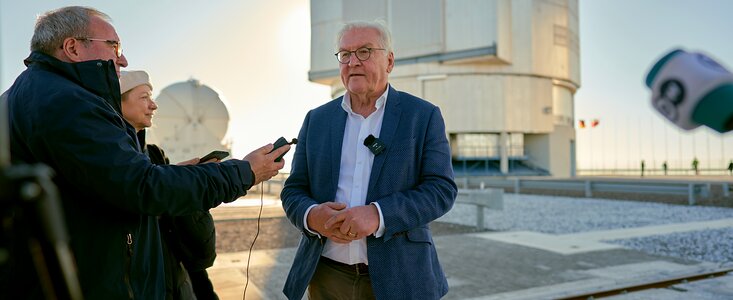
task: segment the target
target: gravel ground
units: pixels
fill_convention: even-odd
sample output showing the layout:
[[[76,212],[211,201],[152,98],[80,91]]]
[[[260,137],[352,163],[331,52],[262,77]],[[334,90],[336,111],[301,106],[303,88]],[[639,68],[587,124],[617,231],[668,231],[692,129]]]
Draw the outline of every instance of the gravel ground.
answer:
[[[624,200],[640,202],[649,202],[682,205],[688,205],[688,195],[682,195],[657,194],[645,193],[635,193],[593,192],[593,199],[618,200]],[[720,185],[712,185],[709,197],[699,197],[695,200],[696,206],[702,206],[725,207],[733,208],[733,199],[723,196],[723,192]],[[536,189],[521,189],[523,194],[569,197],[583,199],[587,199],[582,191],[568,191],[558,190]],[[513,189],[507,187],[505,194],[513,193]]]
[[[504,231],[532,231],[553,234],[564,234],[600,230],[616,229],[710,220],[733,218],[733,209],[728,208],[674,205],[659,203],[549,196],[504,194],[504,211],[486,210],[484,219],[489,230]],[[437,221],[468,225],[475,224],[476,214],[474,206],[458,204],[448,213]]]
[[[659,203],[549,196],[504,194],[504,211],[486,210],[484,217],[488,230],[505,231],[532,231],[550,234],[564,234],[594,231],[691,222],[733,218],[733,209],[721,207],[688,206]],[[707,230],[611,241],[612,243],[649,253],[708,262],[725,263],[733,262],[733,228],[715,230]],[[459,204],[437,221],[468,225],[475,223],[476,214],[474,206]]]
[[[504,194],[504,211],[486,210],[484,216],[487,231],[532,231],[550,234],[564,234],[603,230],[617,229],[733,218],[733,209],[724,207],[676,205],[658,202],[578,198],[554,196]],[[733,228],[714,230],[707,230],[611,241],[609,242],[648,253],[716,263],[733,262]],[[268,249],[296,247],[300,238],[300,234],[285,217],[261,219],[259,233],[253,249]],[[222,253],[248,250],[257,230],[257,220],[224,221],[217,222],[217,251]],[[476,212],[475,207],[471,205],[457,204],[450,212],[431,224],[434,235],[443,235],[475,232]]]
[[[677,233],[666,235],[659,235],[641,238],[607,241],[610,243],[621,245],[625,247],[642,251],[653,254],[718,263],[733,263],[733,232],[733,228],[725,228],[726,229],[696,231],[683,233]]]
[[[222,253],[244,251],[249,250],[257,230],[257,219],[247,219],[249,220],[226,221],[216,222],[216,238],[217,252]],[[253,248],[254,250],[297,247],[301,233],[293,226],[292,226],[287,218],[281,217],[279,218],[269,218],[260,220],[260,230]],[[436,222],[429,224],[434,236],[476,232],[480,231],[473,226],[466,226],[452,223]]]

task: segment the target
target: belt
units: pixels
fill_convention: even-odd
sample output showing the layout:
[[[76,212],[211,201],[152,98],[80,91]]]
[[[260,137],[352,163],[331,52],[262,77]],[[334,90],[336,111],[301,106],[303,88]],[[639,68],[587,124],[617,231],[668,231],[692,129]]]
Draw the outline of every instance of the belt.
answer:
[[[368,265],[363,263],[359,263],[351,265],[343,263],[336,261],[324,256],[320,256],[320,260],[324,263],[335,268],[337,268],[346,272],[357,275],[364,275],[369,276]]]

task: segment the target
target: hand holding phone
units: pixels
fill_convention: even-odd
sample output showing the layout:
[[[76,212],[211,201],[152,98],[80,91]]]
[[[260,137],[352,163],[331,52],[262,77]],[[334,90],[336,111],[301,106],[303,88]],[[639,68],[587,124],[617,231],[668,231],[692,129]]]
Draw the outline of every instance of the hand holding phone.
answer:
[[[206,162],[212,159],[222,160],[222,159],[227,157],[230,153],[226,151],[214,150],[200,159],[199,164]]]
[[[272,151],[270,151],[270,153],[281,147],[285,145],[291,144],[297,144],[297,139],[293,138],[290,143],[283,137],[281,137],[278,139],[273,143],[274,147]],[[274,161],[279,163],[282,159],[282,158],[288,151],[286,151],[275,159]]]

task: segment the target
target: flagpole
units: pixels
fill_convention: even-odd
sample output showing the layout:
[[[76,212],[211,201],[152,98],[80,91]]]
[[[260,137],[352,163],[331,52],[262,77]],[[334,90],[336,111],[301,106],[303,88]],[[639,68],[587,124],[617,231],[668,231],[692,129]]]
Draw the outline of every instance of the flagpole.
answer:
[[[618,149],[618,130],[615,130],[614,133],[614,157],[614,172],[618,172],[618,158],[619,154]]]
[[[602,170],[606,170],[605,151],[606,151],[605,142],[605,134],[603,130],[603,129],[600,130],[601,146],[601,158],[600,162]],[[594,123],[594,128],[597,128],[599,124],[599,120],[595,118]]]
[[[639,141],[638,147],[639,145],[639,160],[640,162],[643,161],[642,148],[642,134],[641,132],[643,127],[642,126],[642,121],[640,116],[639,121],[639,129],[638,133]]]
[[[681,130],[678,126],[677,130],[678,136],[679,151],[678,154],[678,163],[680,164],[679,168],[682,169],[684,168],[683,158],[682,151],[682,137]]]
[[[633,166],[631,156],[631,117],[627,117],[627,123],[626,121],[627,131],[627,147],[626,145],[627,153],[627,169],[629,170],[633,168]]]
[[[654,136],[655,138],[653,127],[654,121],[653,117],[650,116],[650,126],[651,154],[651,159],[652,159],[650,168],[649,169],[650,171],[654,169],[655,169],[656,162],[655,159],[656,159],[655,146],[654,148],[655,143]]]
[[[668,125],[664,124],[663,126],[664,134],[664,144],[665,152],[664,161],[668,163],[669,158],[668,155],[669,150],[668,145]]]
[[[724,147],[724,143],[723,134],[719,134],[718,136],[720,137],[721,153],[721,165],[725,167],[727,167],[725,156]]]
[[[705,134],[706,132],[706,141],[707,155],[708,169],[711,170],[712,168],[711,158],[710,145],[710,134],[709,130],[706,129]]]

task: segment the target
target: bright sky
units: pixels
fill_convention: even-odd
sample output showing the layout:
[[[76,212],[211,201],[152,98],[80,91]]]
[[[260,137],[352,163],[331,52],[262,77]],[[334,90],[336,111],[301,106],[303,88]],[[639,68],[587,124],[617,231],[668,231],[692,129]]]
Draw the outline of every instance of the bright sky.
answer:
[[[284,136],[288,139],[296,137],[307,111],[330,99],[330,87],[307,81],[310,52],[310,13],[308,0],[294,0],[180,1],[16,1],[0,0],[0,68],[2,72],[0,87],[4,92],[10,86],[17,75],[25,69],[22,60],[27,57],[36,15],[49,10],[68,5],[92,6],[110,15],[123,44],[124,52],[129,62],[128,70],[147,70],[151,77],[156,93],[170,84],[194,78],[220,92],[230,111],[230,125],[228,134],[233,142],[233,157],[241,158],[254,149]],[[288,170],[292,153],[286,156]]]
[[[6,90],[17,75],[25,69],[21,61],[29,54],[28,47],[36,14],[66,5],[85,5],[95,7],[110,15],[123,42],[130,69],[143,69],[148,71],[157,90],[176,82],[194,78],[216,89],[224,96],[232,117],[229,132],[234,144],[234,157],[242,157],[256,147],[274,141],[278,136],[296,137],[305,113],[330,98],[328,87],[307,81],[310,46],[309,0],[298,0],[124,1],[62,1],[40,0],[28,1],[0,0],[0,90]],[[681,133],[658,116],[650,107],[649,92],[643,84],[643,78],[653,62],[673,47],[704,51],[729,68],[733,65],[733,45],[729,32],[733,25],[733,0],[580,0],[581,87],[575,98],[576,119],[600,119],[598,128],[578,130],[578,168],[638,167],[640,159],[646,159],[648,169],[667,159],[672,167],[687,167],[693,155],[698,155],[704,168],[709,164],[715,167],[733,156],[722,157],[720,153],[733,153],[733,138],[712,133],[704,128],[691,133]]]
[[[580,23],[581,87],[575,97],[576,119],[600,119],[600,125],[594,129],[577,129],[578,150],[578,164],[580,168],[639,168],[641,158],[645,160],[647,168],[660,168],[663,160],[667,159],[671,168],[689,168],[693,156],[698,156],[702,167],[724,168],[722,158],[727,166],[728,159],[733,159],[733,135],[721,135],[706,128],[700,128],[690,133],[679,131],[654,111],[650,104],[650,93],[644,84],[646,74],[656,60],[673,48],[678,47],[707,53],[730,70],[733,65],[733,41],[731,37],[733,1],[714,0],[581,0],[579,15]],[[720,152],[727,153],[723,159]]]

